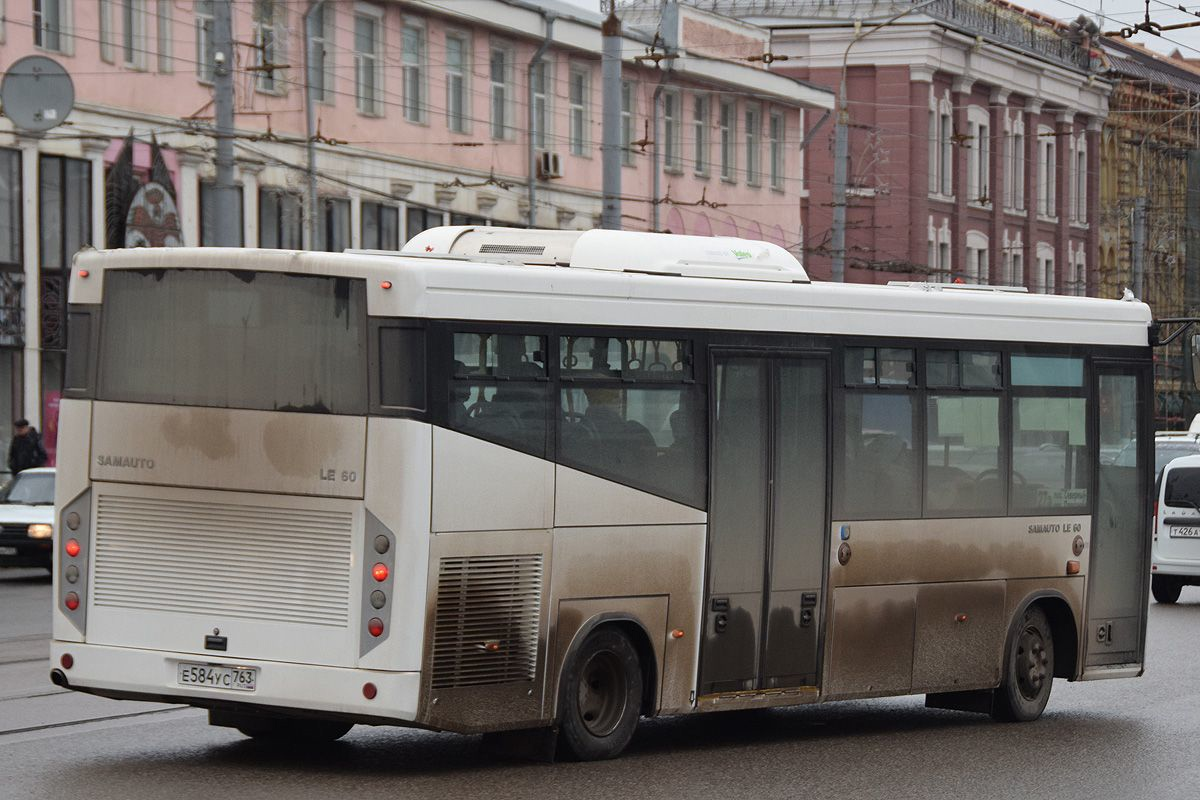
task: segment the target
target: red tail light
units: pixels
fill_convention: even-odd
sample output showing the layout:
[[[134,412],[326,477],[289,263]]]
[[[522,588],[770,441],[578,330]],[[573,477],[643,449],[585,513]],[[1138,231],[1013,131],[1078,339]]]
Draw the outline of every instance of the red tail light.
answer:
[[[378,583],[387,580],[389,573],[388,567],[382,563],[376,563],[372,569],[372,576]]]
[[[65,545],[65,551],[69,557],[77,557],[81,551],[81,547],[77,540],[73,539],[69,539]]]
[[[1153,540],[1157,542],[1158,535],[1159,503],[1156,499],[1153,505]]]
[[[372,618],[368,623],[368,632],[374,637],[380,637],[384,631],[384,622],[379,618]]]
[[[80,600],[78,594],[74,592],[69,592],[64,598],[64,604],[69,610],[74,611],[80,606]]]

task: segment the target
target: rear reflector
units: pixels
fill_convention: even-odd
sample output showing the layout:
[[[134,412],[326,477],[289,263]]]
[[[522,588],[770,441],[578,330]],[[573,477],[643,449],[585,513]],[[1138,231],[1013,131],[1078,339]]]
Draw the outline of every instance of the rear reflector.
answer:
[[[380,637],[384,631],[384,622],[379,618],[372,618],[368,624],[368,632],[374,637]]]
[[[80,604],[80,600],[78,594],[74,592],[69,592],[64,598],[64,604],[66,608],[72,611],[76,610]]]
[[[369,700],[374,700],[378,692],[375,684],[368,682],[363,685],[362,692],[364,697]]]
[[[65,669],[72,669],[74,661],[72,654],[66,653],[61,656],[60,661],[61,666]]]

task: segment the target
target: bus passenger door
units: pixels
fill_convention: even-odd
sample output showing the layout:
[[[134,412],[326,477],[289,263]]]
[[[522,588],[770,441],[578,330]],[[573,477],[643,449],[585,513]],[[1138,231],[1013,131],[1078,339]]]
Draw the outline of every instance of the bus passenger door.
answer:
[[[1143,662],[1149,562],[1151,504],[1148,499],[1152,440],[1148,407],[1149,375],[1145,366],[1097,363],[1094,382],[1098,422],[1095,511],[1087,578],[1084,677],[1102,677],[1106,667],[1139,665]]]
[[[718,355],[714,365],[712,471],[704,639],[702,648],[700,694],[817,685],[827,517],[826,499],[828,414],[826,358]]]

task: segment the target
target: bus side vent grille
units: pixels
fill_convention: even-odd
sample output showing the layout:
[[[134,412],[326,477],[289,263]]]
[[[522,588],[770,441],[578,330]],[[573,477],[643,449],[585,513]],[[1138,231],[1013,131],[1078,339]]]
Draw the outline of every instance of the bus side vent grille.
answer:
[[[482,244],[479,250],[479,254],[508,254],[531,255],[542,255],[545,250],[545,246],[522,245],[506,244]]]
[[[541,554],[444,558],[440,560],[434,627],[431,684],[434,689],[533,681],[535,677],[543,575],[543,558]]]

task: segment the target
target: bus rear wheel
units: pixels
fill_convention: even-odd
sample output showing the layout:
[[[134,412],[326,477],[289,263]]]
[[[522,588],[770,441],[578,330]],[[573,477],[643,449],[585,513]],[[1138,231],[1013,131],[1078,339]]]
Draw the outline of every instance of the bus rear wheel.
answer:
[[[1006,656],[1003,683],[994,691],[992,716],[997,720],[1022,722],[1035,720],[1041,715],[1049,699],[1054,675],[1054,643],[1048,619],[1040,607],[1033,605],[1026,609],[1010,642]]]
[[[587,761],[613,758],[622,752],[632,737],[638,722],[643,691],[641,666],[636,649],[625,634],[613,628],[605,628],[590,634],[577,651],[562,676],[559,706],[559,748],[561,754],[574,760]]]
[[[1173,604],[1177,602],[1181,593],[1183,582],[1179,577],[1163,575],[1153,575],[1151,587],[1152,594],[1156,602],[1164,604]]]

